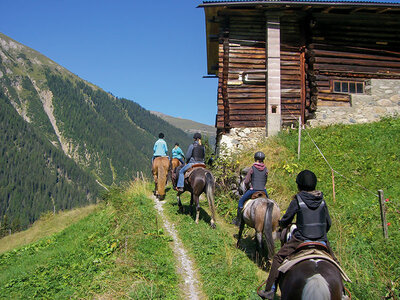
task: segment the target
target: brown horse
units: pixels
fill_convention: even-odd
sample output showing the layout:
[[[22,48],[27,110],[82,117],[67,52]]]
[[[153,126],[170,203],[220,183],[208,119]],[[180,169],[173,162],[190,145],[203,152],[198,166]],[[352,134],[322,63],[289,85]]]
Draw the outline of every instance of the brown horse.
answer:
[[[257,192],[253,194],[253,199],[247,201],[242,212],[242,219],[241,221],[238,235],[237,246],[239,248],[240,241],[245,224],[255,229],[256,233],[256,262],[262,267],[267,260],[272,258],[275,252],[274,245],[274,241],[277,237],[276,231],[278,227],[278,223],[280,216],[280,209],[274,200],[267,198],[264,192]]]
[[[330,261],[322,259],[310,259],[299,262],[295,265],[287,272],[283,275],[279,283],[279,285],[281,292],[281,300],[306,300],[340,300],[349,299],[347,295],[344,292],[344,287],[341,274],[338,268]]]
[[[350,283],[350,279],[344,274],[330,257],[328,252],[324,255],[322,251],[322,255],[313,255],[313,257],[302,260],[300,258],[298,263],[293,262],[294,265],[286,270],[282,270],[279,281],[279,285],[281,292],[281,300],[347,300],[352,298],[346,295],[343,282],[343,278]],[[317,242],[300,244],[297,251],[306,255],[305,251],[309,250],[311,244],[311,249],[317,249],[326,251],[326,246]],[[292,224],[282,231],[281,240],[282,244],[288,241],[296,226]],[[260,297],[264,299],[263,293],[258,290]]]
[[[154,194],[159,200],[163,200],[165,197],[165,189],[170,162],[168,157],[156,157],[153,162],[152,169],[155,185]]]
[[[171,172],[170,177],[174,187],[175,189],[176,185],[177,177],[176,179],[177,174],[176,169],[183,164],[176,158],[172,158],[170,167],[171,165],[170,172]]]
[[[211,213],[211,220],[210,224],[212,228],[216,228],[215,221],[215,206],[214,202],[215,182],[214,176],[212,174],[209,170],[203,167],[196,167],[185,180],[184,191],[190,191],[191,195],[190,205],[193,212],[193,204],[197,205],[196,206],[196,216],[195,221],[197,225],[199,221],[200,207],[199,200],[201,194],[204,193],[206,194],[210,209]],[[179,209],[183,213],[183,207],[181,202],[180,195],[184,192],[178,192],[177,197]],[[190,169],[187,171],[190,172]]]

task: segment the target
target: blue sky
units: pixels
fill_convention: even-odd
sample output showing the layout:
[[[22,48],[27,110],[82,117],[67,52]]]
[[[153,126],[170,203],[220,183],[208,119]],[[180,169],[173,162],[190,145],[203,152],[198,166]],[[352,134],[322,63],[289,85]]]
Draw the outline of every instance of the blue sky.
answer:
[[[33,1],[19,0],[0,0],[0,31],[15,40],[38,51],[82,78],[121,98],[125,98],[135,101],[146,109],[159,111],[172,116],[186,118],[214,126],[217,103],[217,79],[206,79],[202,78],[207,72],[204,10],[196,7],[203,1],[179,0],[107,0],[37,0]]]
[[[158,111],[177,117],[182,117],[214,126],[217,106],[217,79],[206,79],[202,78],[207,72],[204,10],[196,7],[203,1],[183,0],[31,0],[0,0],[0,31],[15,40],[40,52],[82,78],[121,98],[125,98],[135,101],[146,109]],[[389,0],[386,2],[399,2],[399,0]]]

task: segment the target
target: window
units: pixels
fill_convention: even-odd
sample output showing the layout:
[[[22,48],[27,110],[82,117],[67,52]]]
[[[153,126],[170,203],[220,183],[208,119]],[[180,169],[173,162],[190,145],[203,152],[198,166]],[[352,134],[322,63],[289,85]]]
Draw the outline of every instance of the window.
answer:
[[[364,82],[346,81],[335,81],[337,80],[333,81],[333,91],[339,93],[358,94],[363,94],[364,92]]]

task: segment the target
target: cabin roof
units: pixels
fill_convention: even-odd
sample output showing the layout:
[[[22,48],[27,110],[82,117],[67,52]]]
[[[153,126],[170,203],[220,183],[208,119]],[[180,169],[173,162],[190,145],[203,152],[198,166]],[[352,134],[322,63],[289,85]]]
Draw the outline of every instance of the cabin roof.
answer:
[[[246,0],[227,0],[223,1],[215,0],[205,1],[197,7],[204,7],[206,20],[206,33],[208,74],[213,75],[217,74],[215,67],[218,61],[218,47],[219,43],[218,38],[220,27],[218,20],[218,16],[220,12],[226,9],[245,9],[259,9],[267,11],[270,9],[275,10],[304,10],[329,14],[330,13],[338,12],[346,14],[361,13],[365,13],[373,15],[380,15],[393,14],[400,17],[400,2],[395,2],[388,0],[361,0],[355,1],[333,0],[268,0],[256,0],[252,1]]]
[[[203,4],[198,6],[201,7],[213,5],[239,5],[248,4],[252,5],[257,4],[308,4],[323,4],[330,5],[337,4],[360,5],[383,5],[396,6],[400,6],[399,2],[380,0],[359,0],[355,1],[341,0],[292,0],[255,0],[251,1],[247,0],[231,0],[223,1],[213,0],[211,1],[203,1]]]

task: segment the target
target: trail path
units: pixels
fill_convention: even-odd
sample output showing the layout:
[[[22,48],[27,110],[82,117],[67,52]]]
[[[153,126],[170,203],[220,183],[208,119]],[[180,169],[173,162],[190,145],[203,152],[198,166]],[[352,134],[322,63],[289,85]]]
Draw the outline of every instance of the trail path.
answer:
[[[184,299],[190,299],[197,300],[206,298],[201,292],[199,286],[199,281],[196,272],[193,267],[193,264],[186,251],[184,248],[182,243],[177,234],[174,224],[170,223],[166,217],[164,213],[163,204],[166,202],[160,201],[153,196],[155,207],[159,213],[162,219],[164,227],[173,239],[173,249],[176,259],[178,263],[177,269],[182,278],[182,282],[181,289],[183,294],[182,297]]]

